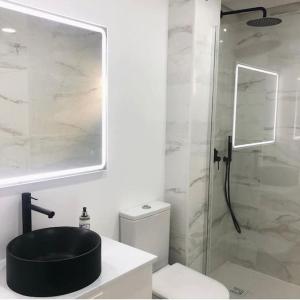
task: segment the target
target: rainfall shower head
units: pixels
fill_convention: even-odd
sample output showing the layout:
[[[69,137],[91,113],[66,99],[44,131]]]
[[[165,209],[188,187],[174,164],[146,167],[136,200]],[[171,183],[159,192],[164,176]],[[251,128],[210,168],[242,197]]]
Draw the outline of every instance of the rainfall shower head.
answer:
[[[279,18],[267,17],[267,12],[266,8],[262,7],[254,7],[252,8],[244,9],[231,11],[225,12],[221,11],[221,19],[223,16],[230,15],[244,13],[258,11],[262,11],[263,13],[263,17],[261,18],[248,21],[247,24],[248,26],[259,27],[264,27],[277,25],[281,23],[283,21]]]
[[[262,18],[256,19],[248,21],[247,24],[248,26],[259,27],[265,27],[277,25],[283,22],[282,21],[282,20],[278,18],[268,17],[264,17]]]

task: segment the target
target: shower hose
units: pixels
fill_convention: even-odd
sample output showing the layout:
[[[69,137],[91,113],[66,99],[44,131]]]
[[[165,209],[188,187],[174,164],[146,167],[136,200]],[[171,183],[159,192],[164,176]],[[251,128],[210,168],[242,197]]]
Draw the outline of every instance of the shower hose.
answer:
[[[225,186],[224,184],[225,190],[225,197],[226,203],[228,208],[234,225],[236,230],[240,235],[241,233],[241,229],[238,221],[235,215],[234,211],[232,207],[231,201],[230,190],[230,177],[231,165],[231,161],[230,159],[226,159],[225,161],[226,165],[225,176]]]

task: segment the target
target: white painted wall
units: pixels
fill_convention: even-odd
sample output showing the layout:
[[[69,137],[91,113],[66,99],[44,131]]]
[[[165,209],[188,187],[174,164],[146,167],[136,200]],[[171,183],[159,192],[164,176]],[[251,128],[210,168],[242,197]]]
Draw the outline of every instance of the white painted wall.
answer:
[[[101,178],[97,176],[89,176],[14,188],[0,191],[0,258],[5,256],[5,249],[7,242],[21,232],[20,199],[22,192],[31,191],[35,197],[41,199],[35,204],[56,210],[56,215],[53,220],[49,220],[44,216],[33,213],[34,229],[49,226],[60,226],[65,225],[78,226],[78,219],[82,205],[86,205],[92,219],[92,229],[106,236],[118,239],[118,213],[121,208],[125,208],[149,201],[163,198],[164,180],[165,129],[167,36],[168,0],[58,0],[19,0],[15,2],[105,26],[108,28],[109,56],[109,110],[108,139],[109,167],[108,174]]]

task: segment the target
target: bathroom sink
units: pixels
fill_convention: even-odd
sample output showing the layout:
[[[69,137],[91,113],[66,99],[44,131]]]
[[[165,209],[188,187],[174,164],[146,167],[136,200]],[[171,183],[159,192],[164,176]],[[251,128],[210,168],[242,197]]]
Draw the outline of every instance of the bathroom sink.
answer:
[[[56,227],[43,229],[24,234],[14,239],[8,244],[6,252],[7,262],[7,283],[10,288],[16,292],[27,296],[42,297],[56,296],[73,292],[87,286],[96,280],[100,276],[101,270],[101,239],[99,235],[93,231],[71,227]]]

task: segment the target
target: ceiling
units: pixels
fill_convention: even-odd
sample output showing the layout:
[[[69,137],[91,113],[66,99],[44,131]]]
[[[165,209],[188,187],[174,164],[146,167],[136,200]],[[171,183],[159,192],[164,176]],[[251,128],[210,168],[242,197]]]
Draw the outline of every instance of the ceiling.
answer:
[[[241,9],[258,6],[263,6],[267,8],[283,5],[298,2],[300,2],[300,1],[294,0],[222,0],[222,4],[226,6],[231,9]]]

